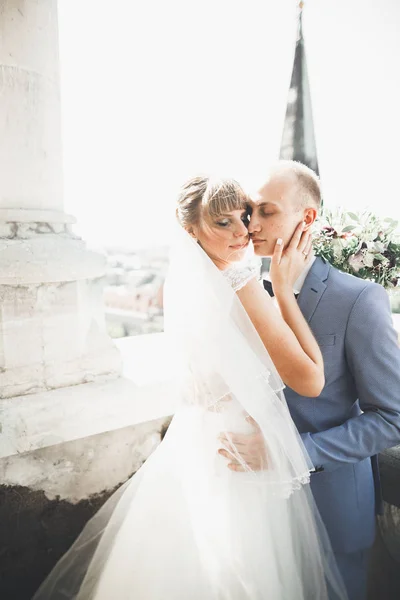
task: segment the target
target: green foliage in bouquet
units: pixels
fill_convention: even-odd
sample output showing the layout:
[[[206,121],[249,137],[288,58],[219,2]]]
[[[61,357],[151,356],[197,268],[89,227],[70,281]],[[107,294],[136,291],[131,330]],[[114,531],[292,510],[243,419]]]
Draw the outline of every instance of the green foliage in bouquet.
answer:
[[[369,211],[358,213],[348,212],[339,208],[334,210],[325,210],[322,216],[317,223],[317,229],[314,240],[314,248],[315,254],[325,259],[335,267],[344,272],[379,283],[387,289],[396,292],[400,290],[400,237],[397,231],[398,222],[390,218],[382,219]]]

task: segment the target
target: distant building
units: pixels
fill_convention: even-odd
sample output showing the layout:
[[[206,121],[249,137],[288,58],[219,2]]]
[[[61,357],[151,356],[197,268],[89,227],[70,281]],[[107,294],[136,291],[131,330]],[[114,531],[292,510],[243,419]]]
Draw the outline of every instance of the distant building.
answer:
[[[136,251],[134,255],[127,250],[108,250],[108,266],[106,279],[108,284],[104,291],[104,301],[106,308],[106,319],[109,335],[114,338],[151,333],[163,332],[163,305],[162,292],[168,264],[168,249],[163,247]]]

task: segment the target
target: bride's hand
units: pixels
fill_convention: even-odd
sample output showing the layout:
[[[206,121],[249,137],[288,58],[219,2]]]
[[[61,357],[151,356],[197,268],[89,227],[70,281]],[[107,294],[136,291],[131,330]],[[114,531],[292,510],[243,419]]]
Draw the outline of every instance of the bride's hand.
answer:
[[[304,231],[304,222],[300,222],[292,238],[286,248],[283,248],[282,240],[278,239],[276,244],[274,253],[271,260],[270,275],[271,281],[275,294],[282,293],[292,292],[293,288],[295,282],[303,271],[308,261],[312,246],[312,237],[310,231]]]

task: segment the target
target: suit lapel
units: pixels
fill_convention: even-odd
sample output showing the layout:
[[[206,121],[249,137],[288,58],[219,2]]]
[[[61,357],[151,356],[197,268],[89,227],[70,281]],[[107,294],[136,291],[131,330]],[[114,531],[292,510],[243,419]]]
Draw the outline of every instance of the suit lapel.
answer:
[[[299,306],[304,316],[309,323],[325,291],[327,286],[325,283],[329,275],[330,265],[319,257],[317,257],[306,278],[299,296],[298,301]]]

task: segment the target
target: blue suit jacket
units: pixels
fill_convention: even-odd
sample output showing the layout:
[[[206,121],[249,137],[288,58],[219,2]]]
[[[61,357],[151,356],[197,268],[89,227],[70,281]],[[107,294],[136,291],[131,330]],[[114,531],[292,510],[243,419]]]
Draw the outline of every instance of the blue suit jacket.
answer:
[[[375,513],[381,502],[377,455],[382,450],[400,443],[400,352],[397,334],[393,327],[388,295],[382,286],[342,273],[318,257],[308,274],[298,299],[298,303],[320,346],[323,355],[325,368],[325,386],[319,398],[304,398],[289,388],[285,388],[285,394],[292,417],[301,434],[304,443],[314,465],[318,470],[311,478],[311,487],[323,520],[327,528],[335,552],[354,552],[368,547],[373,543],[375,530]]]

